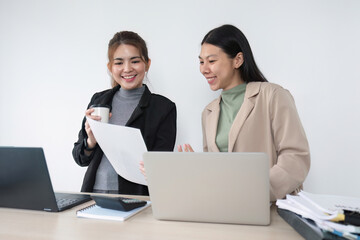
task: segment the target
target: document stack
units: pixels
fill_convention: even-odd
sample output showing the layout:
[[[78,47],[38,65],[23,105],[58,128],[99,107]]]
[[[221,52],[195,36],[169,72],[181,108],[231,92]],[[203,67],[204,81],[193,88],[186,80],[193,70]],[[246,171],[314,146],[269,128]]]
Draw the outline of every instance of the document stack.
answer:
[[[279,199],[276,203],[279,215],[288,223],[300,234],[306,239],[316,240],[317,239],[345,239],[360,240],[360,198],[355,198],[339,196],[316,194],[302,191],[297,195],[287,195],[285,199]]]

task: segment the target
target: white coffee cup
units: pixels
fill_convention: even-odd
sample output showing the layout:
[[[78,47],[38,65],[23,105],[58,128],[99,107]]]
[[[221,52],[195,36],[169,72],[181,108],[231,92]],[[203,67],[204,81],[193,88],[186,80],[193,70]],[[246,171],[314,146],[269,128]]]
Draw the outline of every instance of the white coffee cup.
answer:
[[[100,104],[96,104],[89,107],[95,110],[90,114],[93,116],[100,116],[101,118],[100,122],[108,123],[109,121],[109,116],[111,107],[108,105]]]

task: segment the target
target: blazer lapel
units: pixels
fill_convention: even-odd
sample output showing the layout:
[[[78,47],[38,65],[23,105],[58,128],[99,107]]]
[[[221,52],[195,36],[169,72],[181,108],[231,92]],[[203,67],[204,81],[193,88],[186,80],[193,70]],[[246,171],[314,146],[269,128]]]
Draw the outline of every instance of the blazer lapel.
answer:
[[[221,96],[219,96],[219,98],[207,107],[208,111],[210,112],[207,118],[206,119],[206,130],[208,142],[208,147],[210,152],[220,152],[220,151],[217,146],[216,141],[216,136],[218,123],[220,112],[220,104]]]
[[[112,102],[113,98],[116,93],[120,88],[119,84],[118,86],[117,86],[113,88],[109,91],[103,95],[93,103],[91,104],[106,104],[112,106]]]
[[[128,126],[140,116],[143,114],[144,108],[146,108],[148,105],[150,100],[151,94],[151,93],[147,86],[145,85],[144,84],[145,88],[144,92],[139,102],[138,106],[137,106],[126,124],[126,126]]]
[[[247,83],[246,91],[243,104],[242,105],[234,120],[229,132],[228,147],[228,152],[232,152],[236,141],[240,131],[246,120],[250,114],[255,105],[255,100],[254,96],[255,96],[259,93],[261,84],[262,83],[258,82]]]

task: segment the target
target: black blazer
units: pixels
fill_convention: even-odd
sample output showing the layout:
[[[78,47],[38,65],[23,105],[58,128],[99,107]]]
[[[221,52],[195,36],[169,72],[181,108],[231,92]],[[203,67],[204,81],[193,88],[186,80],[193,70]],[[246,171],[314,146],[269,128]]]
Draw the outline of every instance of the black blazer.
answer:
[[[160,95],[152,94],[145,84],[145,90],[137,106],[125,126],[133,127],[140,129],[142,135],[148,151],[173,151],[176,137],[176,105],[168,99]],[[86,118],[84,117],[81,130],[78,135],[78,141],[74,143],[74,147],[72,152],[75,162],[81,166],[89,166],[85,174],[81,191],[84,192],[93,192],[93,188],[95,181],[96,173],[103,155],[102,149],[97,145],[90,156],[84,155],[84,140],[87,135],[85,129]],[[140,195],[149,195],[148,190],[146,186],[130,182],[118,175],[119,183],[119,193],[123,194]],[[111,106],[114,94],[121,88],[118,86],[113,88],[94,94],[88,106],[88,108],[93,104],[106,104]]]

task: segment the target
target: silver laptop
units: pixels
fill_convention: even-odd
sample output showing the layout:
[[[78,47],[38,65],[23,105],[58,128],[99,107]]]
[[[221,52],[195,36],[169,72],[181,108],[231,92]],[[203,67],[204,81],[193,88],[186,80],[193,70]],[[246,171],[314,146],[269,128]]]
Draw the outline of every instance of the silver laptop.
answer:
[[[0,147],[0,207],[40,210],[55,212],[62,211],[91,200],[90,195],[84,194],[62,193],[54,193],[47,166],[44,153],[42,148],[20,147]]]
[[[264,153],[192,153],[158,152],[146,152],[143,156],[154,218],[161,220],[170,220],[204,222],[260,225],[268,225],[270,221],[269,168],[268,156]]]

